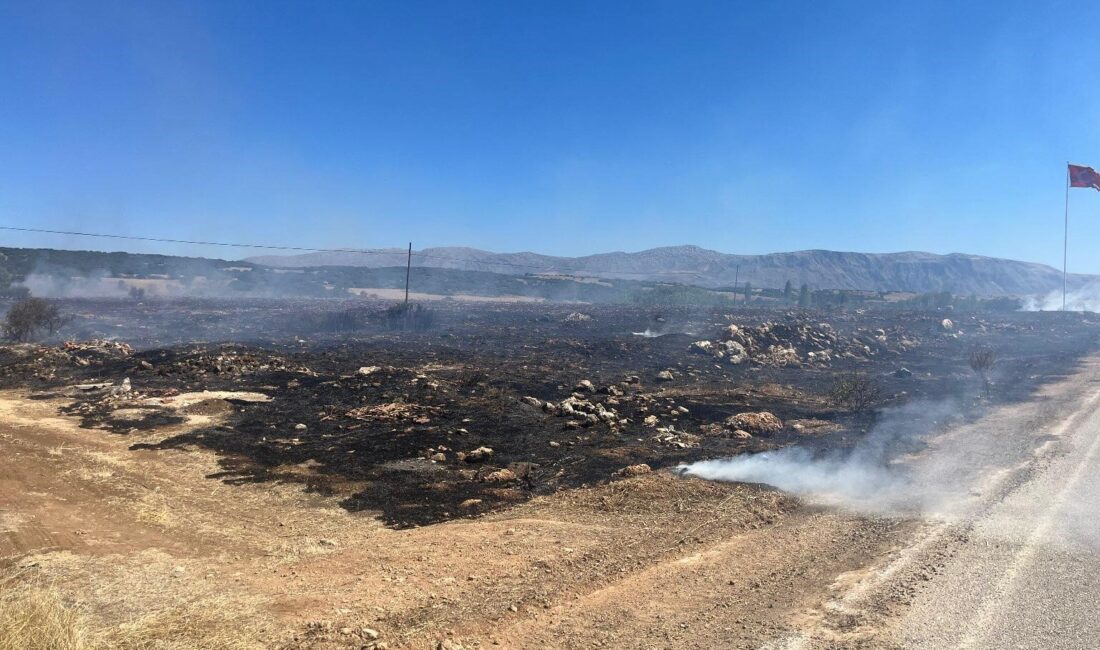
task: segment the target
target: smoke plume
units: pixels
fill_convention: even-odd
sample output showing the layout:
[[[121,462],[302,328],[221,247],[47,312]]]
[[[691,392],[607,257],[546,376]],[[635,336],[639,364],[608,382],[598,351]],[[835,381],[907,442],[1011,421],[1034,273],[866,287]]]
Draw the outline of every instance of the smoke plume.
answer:
[[[885,512],[942,511],[958,495],[966,492],[965,469],[959,455],[943,449],[917,462],[910,462],[912,454],[922,448],[925,439],[937,425],[955,419],[960,413],[959,402],[949,401],[940,403],[918,402],[885,411],[877,425],[851,449],[818,451],[799,446],[727,459],[707,460],[680,466],[682,473],[706,479],[767,484],[818,502],[864,511]]]
[[[1100,282],[1095,282],[1083,286],[1066,294],[1066,310],[1073,311],[1100,312]],[[1063,293],[1059,290],[1055,290],[1043,296],[1029,296],[1022,301],[1022,311],[1057,311],[1062,309]]]

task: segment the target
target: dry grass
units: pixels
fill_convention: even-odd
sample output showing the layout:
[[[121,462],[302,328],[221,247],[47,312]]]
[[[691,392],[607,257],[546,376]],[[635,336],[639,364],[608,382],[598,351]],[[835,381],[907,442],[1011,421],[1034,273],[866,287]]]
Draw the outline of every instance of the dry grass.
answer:
[[[0,579],[0,650],[258,650],[267,646],[258,639],[270,635],[270,630],[257,622],[257,611],[225,597],[213,597],[175,605],[145,613],[131,620],[116,624],[103,621],[67,602],[58,588],[39,580],[20,581],[16,574]]]
[[[240,605],[226,598],[205,600],[191,605],[178,606],[155,612],[105,631],[97,637],[100,647],[122,650],[258,650],[267,646],[259,641],[260,631],[254,623],[241,616],[238,609]]]
[[[74,608],[65,605],[57,591],[51,587],[40,585],[13,586],[14,576],[9,576],[5,579],[0,578],[0,650],[90,650],[94,647],[84,617]]]
[[[158,491],[154,490],[143,494],[134,504],[136,519],[140,522],[166,528],[171,526],[175,523],[168,499]]]

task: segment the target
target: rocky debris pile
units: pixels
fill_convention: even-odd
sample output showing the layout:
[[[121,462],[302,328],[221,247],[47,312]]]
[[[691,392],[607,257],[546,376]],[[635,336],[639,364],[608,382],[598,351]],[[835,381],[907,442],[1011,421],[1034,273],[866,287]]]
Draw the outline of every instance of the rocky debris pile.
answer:
[[[898,327],[889,333],[882,329],[871,331],[860,329],[851,337],[842,336],[831,324],[789,316],[781,321],[768,321],[755,326],[729,324],[717,341],[702,340],[691,343],[691,351],[735,365],[750,362],[763,366],[786,367],[812,366],[825,367],[836,358],[858,359],[888,352],[899,352],[916,346],[918,342],[906,335]]]
[[[857,346],[862,346],[863,353],[867,356],[878,354],[896,354],[918,347],[920,343],[918,339],[914,338],[899,326],[894,326],[887,329],[880,328],[872,330],[860,327],[856,329],[852,339]]]
[[[486,483],[510,483],[529,478],[538,465],[530,462],[513,462],[504,467],[494,466],[492,462],[496,454],[491,447],[482,446],[468,451],[458,451],[453,454],[453,459],[461,464],[466,464],[467,469],[458,469],[458,475],[467,480],[474,480]],[[442,444],[422,451],[420,455],[432,463],[441,464],[449,461],[451,449]],[[481,500],[473,500],[462,507],[469,508],[481,503]],[[469,464],[476,467],[468,468]]]
[[[222,375],[239,376],[270,372],[289,372],[313,376],[317,375],[312,369],[291,364],[281,357],[269,353],[238,350],[223,350],[214,353],[201,350],[192,354],[157,365],[157,371],[166,374],[211,375]]]
[[[723,424],[735,431],[739,430],[755,435],[766,435],[779,432],[783,427],[783,422],[773,414],[765,411],[759,412],[744,412],[727,418]]]
[[[133,348],[128,344],[124,342],[99,339],[95,339],[87,341],[67,341],[61,345],[60,349],[69,354],[79,358],[97,357],[102,358],[126,358],[133,354]]]
[[[615,407],[619,405],[619,398],[624,395],[624,388],[633,385],[625,381],[621,386],[611,385],[597,388],[590,380],[582,379],[576,385],[572,394],[559,402],[544,401],[532,396],[525,396],[520,399],[525,403],[555,416],[569,418],[566,423],[567,428],[589,427],[603,423],[616,430],[629,424],[629,420],[621,416]],[[606,396],[601,398],[595,395]]]
[[[467,452],[458,452],[456,455],[457,460],[473,463],[482,462],[491,458],[495,453],[493,449],[485,446],[482,446]]]
[[[752,434],[742,429],[732,429],[720,423],[708,423],[700,426],[700,431],[703,435],[708,436],[731,438],[746,440],[753,438]]]
[[[733,324],[727,327],[724,339],[737,344],[745,351],[744,357],[760,364],[782,367],[803,365],[801,363],[827,364],[834,355],[848,351],[848,346],[829,323],[814,323],[804,320],[789,319],[779,322],[769,321],[752,328]]]
[[[362,406],[346,412],[346,416],[353,419],[365,421],[387,422],[410,421],[416,424],[430,424],[432,415],[439,413],[439,408],[404,402],[391,402],[381,404]]]
[[[657,434],[650,439],[659,445],[676,449],[685,449],[698,447],[702,441],[702,437],[698,435],[676,430],[672,424],[666,427],[660,427],[656,428]]]
[[[707,340],[702,340],[692,343],[691,350],[696,353],[709,354],[717,359],[724,360],[735,365],[740,364],[748,360],[748,356],[747,352],[742,344],[734,340],[722,340],[714,342]]]
[[[590,315],[579,312],[572,312],[564,318],[564,323],[579,323],[591,321],[593,319]]]
[[[570,396],[557,405],[556,414],[564,417],[575,418],[580,418],[580,426],[591,426],[602,423],[615,427],[627,424],[626,420],[621,418],[614,407],[609,407],[602,402],[594,402],[574,396]]]
[[[36,348],[30,356],[30,362],[40,370],[45,368],[71,366],[84,367],[102,364],[108,361],[129,358],[133,353],[133,349],[129,344],[117,341],[98,339],[84,341],[69,341],[57,346],[43,346]]]

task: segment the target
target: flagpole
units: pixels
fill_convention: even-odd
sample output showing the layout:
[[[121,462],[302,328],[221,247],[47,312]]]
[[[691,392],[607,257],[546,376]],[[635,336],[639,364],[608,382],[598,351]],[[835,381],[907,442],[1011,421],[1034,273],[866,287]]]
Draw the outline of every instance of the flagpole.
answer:
[[[1065,199],[1064,244],[1063,269],[1063,295],[1062,312],[1066,311],[1067,275],[1068,268],[1067,264],[1068,260],[1068,204],[1070,184],[1070,179],[1069,164],[1067,160],[1066,167],[1066,182]]]

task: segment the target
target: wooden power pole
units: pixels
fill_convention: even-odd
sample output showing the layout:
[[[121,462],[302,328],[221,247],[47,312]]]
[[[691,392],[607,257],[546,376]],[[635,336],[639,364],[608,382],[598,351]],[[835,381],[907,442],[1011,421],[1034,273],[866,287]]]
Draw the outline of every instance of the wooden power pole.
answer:
[[[407,308],[409,300],[409,282],[411,270],[411,261],[412,243],[410,242],[408,247],[407,268],[406,276],[405,295],[405,304]]]

